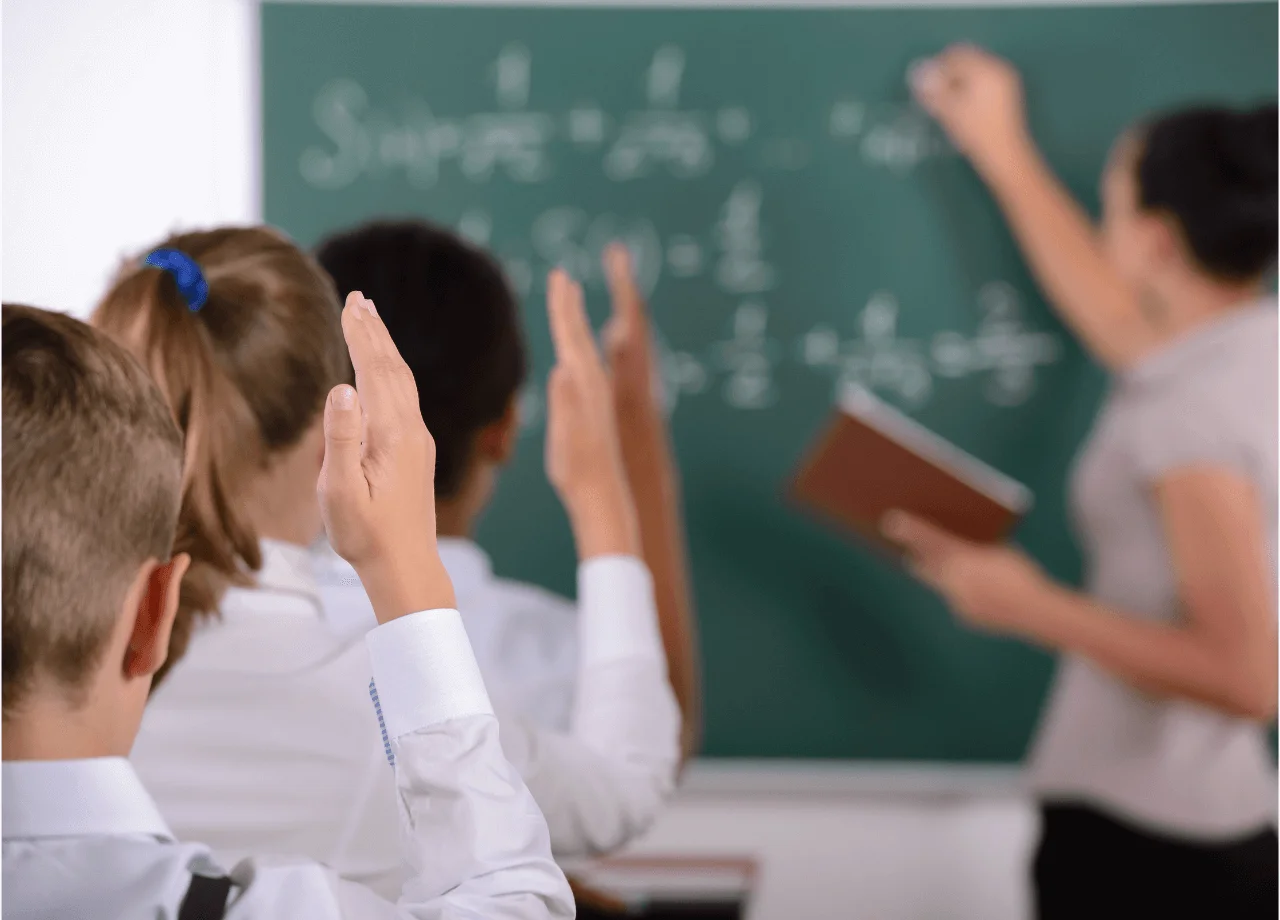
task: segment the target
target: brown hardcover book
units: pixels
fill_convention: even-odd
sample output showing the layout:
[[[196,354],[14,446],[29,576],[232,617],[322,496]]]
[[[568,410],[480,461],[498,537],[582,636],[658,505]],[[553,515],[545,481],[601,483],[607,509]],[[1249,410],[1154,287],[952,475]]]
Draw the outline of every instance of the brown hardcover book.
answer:
[[[895,555],[901,555],[901,549],[884,538],[880,529],[884,515],[895,508],[916,514],[956,534],[982,543],[1004,540],[1033,503],[1030,490],[937,435],[860,387],[849,387],[841,395],[836,414],[803,461],[790,491],[793,499]]]

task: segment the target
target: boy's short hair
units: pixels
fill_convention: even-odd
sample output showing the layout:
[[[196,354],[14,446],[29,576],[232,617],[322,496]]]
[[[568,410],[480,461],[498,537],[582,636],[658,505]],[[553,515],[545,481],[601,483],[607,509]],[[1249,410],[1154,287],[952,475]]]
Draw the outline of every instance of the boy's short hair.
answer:
[[[417,220],[377,221],[327,238],[317,249],[317,259],[334,280],[340,299],[357,289],[374,302],[399,351],[414,374],[422,414],[436,444],[435,490],[439,498],[453,497],[463,485],[477,433],[503,417],[526,376],[527,364],[517,304],[500,266],[492,256],[447,229]]]
[[[181,498],[182,441],[163,396],[138,361],[106,336],[72,317],[30,307],[5,304],[2,309],[3,619],[3,714],[6,719],[18,711],[36,684],[55,686],[75,705],[81,705],[86,683],[98,665],[117,620],[122,599],[141,564],[150,558],[167,561],[172,550]]]

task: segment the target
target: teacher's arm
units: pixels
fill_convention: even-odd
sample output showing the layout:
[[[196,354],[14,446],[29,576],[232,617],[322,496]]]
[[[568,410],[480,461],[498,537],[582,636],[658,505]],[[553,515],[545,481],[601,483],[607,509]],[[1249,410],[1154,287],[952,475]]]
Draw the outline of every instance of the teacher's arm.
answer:
[[[1063,320],[1098,361],[1114,370],[1130,366],[1150,346],[1151,334],[1136,297],[1111,266],[1104,253],[1100,235],[1085,212],[1055,176],[1033,141],[1025,120],[1021,83],[1017,71],[1008,63],[977,48],[956,45],[917,68],[912,74],[912,88],[921,105],[936,119],[991,189],[1042,289]]]
[[[1170,471],[1153,484],[1176,574],[1184,615],[1179,623],[1158,623],[1131,617],[1053,581],[1020,551],[1006,546],[983,546],[967,542],[918,519],[896,514],[886,525],[887,534],[907,549],[914,572],[942,595],[961,618],[978,627],[1013,634],[1046,647],[1087,657],[1129,684],[1152,695],[1187,699],[1241,717],[1267,722],[1276,714],[1277,640],[1262,505],[1248,481],[1228,469],[1205,466]]]
[[[1154,486],[1175,571],[1184,617],[1177,625],[1152,624],[1130,619],[1066,593],[1057,593],[1048,607],[1042,631],[1046,643],[1087,656],[1136,687],[1157,695],[1184,697],[1239,716],[1267,721],[1276,713],[1277,641],[1262,508],[1253,488],[1244,478],[1224,468],[1191,467],[1165,474]]]

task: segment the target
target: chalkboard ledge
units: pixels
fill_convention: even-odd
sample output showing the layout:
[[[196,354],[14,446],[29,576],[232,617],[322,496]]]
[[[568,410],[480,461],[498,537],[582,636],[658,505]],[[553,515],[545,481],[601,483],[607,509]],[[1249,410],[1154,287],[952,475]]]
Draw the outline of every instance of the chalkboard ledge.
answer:
[[[688,765],[681,780],[678,794],[682,799],[720,797],[766,797],[889,796],[960,798],[1020,798],[1026,796],[1025,771],[1017,764],[924,763],[920,762],[761,760],[701,758]]]

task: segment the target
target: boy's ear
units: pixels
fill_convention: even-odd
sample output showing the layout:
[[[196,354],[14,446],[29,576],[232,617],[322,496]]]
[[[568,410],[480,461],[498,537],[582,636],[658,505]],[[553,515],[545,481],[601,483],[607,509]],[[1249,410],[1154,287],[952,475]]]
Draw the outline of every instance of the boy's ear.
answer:
[[[513,395],[501,417],[480,430],[476,439],[476,449],[483,459],[498,465],[505,464],[513,454],[518,440],[520,423],[517,398]]]
[[[190,556],[184,552],[174,556],[169,562],[155,564],[147,576],[135,619],[124,662],[125,676],[129,678],[146,678],[156,673],[167,659],[171,631],[178,608],[181,581],[190,564]]]

